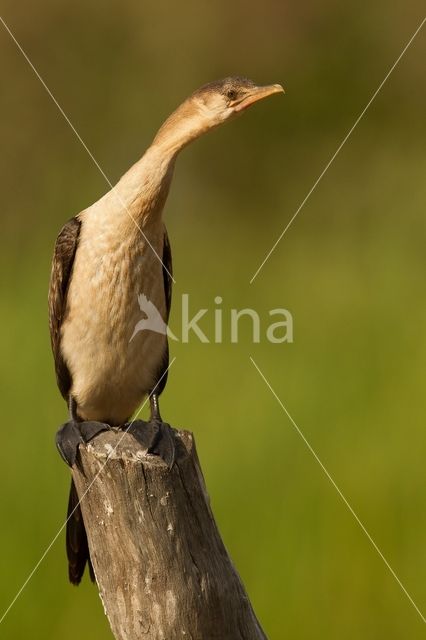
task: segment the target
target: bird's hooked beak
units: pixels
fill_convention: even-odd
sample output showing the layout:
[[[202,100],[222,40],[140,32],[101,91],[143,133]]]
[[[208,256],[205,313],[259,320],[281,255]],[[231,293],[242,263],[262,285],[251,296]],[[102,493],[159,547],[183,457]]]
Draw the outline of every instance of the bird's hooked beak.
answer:
[[[285,93],[284,88],[279,84],[275,84],[271,85],[263,86],[258,86],[254,87],[248,91],[244,97],[237,100],[233,102],[230,106],[234,107],[234,111],[238,113],[244,110],[248,107],[257,102],[272,95],[280,93]]]

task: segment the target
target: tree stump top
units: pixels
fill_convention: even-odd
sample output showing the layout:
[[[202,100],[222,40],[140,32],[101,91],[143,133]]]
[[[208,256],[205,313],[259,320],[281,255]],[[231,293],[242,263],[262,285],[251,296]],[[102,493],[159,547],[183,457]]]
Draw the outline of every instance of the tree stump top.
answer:
[[[104,607],[117,640],[171,640],[180,639],[205,640],[265,640],[244,588],[223,544],[212,513],[192,434],[184,430],[175,431],[177,444],[176,461],[171,471],[158,456],[147,454],[131,434],[113,430],[99,434],[90,444],[80,447],[79,463],[73,468],[73,477],[81,501],[81,507],[88,538],[91,558]]]

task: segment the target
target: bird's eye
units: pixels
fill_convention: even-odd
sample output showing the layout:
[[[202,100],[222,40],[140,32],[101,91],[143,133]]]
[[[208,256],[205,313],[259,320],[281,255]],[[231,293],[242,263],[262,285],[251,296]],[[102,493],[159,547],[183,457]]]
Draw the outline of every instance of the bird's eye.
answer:
[[[228,91],[227,89],[226,95],[229,100],[234,100],[237,96],[237,92],[233,89],[229,89]]]

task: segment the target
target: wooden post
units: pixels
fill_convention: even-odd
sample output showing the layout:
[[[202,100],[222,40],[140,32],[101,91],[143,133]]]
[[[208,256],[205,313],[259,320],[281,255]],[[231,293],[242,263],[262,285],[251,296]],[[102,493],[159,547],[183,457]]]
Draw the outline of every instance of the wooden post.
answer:
[[[89,542],[90,553],[101,597],[114,635],[117,640],[266,640],[241,581],[224,547],[212,513],[192,434],[186,431],[176,431],[177,459],[171,472],[159,457],[146,455],[133,437],[122,432],[111,431],[102,433],[86,446],[80,446],[79,462],[73,469],[73,477],[79,495]]]

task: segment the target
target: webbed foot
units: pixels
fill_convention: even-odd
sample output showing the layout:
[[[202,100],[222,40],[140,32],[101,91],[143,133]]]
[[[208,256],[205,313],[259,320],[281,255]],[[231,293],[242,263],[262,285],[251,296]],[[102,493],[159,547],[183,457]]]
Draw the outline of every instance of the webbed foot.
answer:
[[[160,420],[154,419],[147,422],[140,420],[135,421],[128,426],[126,430],[139,442],[148,453],[159,456],[167,465],[171,470],[174,464],[176,456],[176,446],[173,429],[166,423]]]
[[[92,421],[79,422],[71,420],[60,427],[56,435],[56,445],[61,456],[66,463],[71,467],[75,464],[77,456],[78,448],[79,444],[88,442],[101,432],[110,429],[109,424]]]

